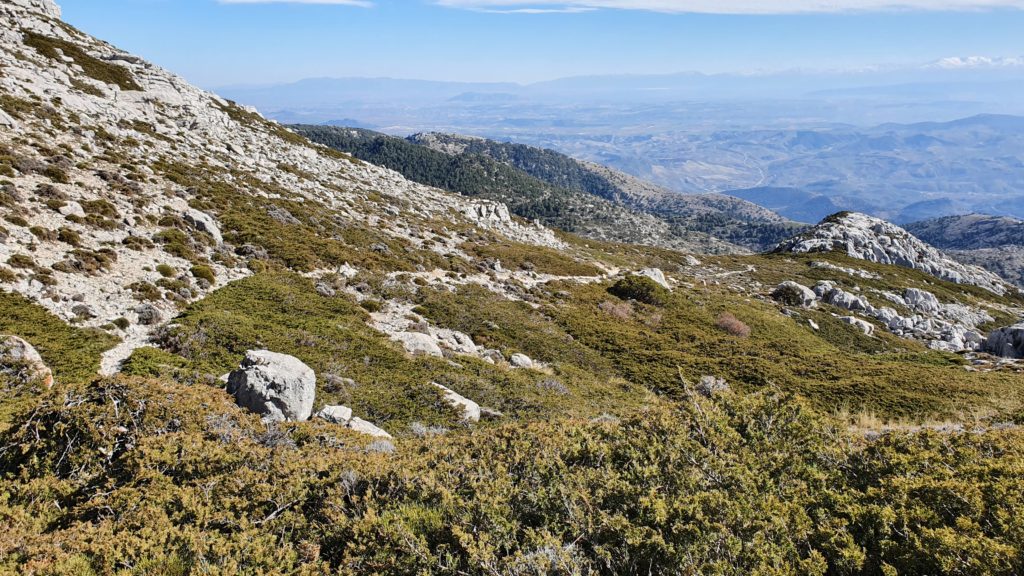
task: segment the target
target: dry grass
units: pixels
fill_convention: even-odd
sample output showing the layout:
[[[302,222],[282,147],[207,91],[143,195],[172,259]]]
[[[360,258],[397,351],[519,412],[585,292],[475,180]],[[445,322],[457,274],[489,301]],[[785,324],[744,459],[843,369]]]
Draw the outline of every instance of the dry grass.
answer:
[[[734,315],[728,312],[724,312],[718,316],[715,326],[733,336],[743,338],[748,338],[751,334],[751,330],[749,326],[735,317]]]

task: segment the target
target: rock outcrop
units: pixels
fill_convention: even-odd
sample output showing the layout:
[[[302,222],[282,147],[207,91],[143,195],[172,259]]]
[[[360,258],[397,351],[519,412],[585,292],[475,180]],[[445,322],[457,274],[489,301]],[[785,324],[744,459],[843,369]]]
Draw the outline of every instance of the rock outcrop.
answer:
[[[265,421],[307,421],[312,413],[316,389],[316,378],[313,370],[295,357],[263,350],[249,350],[239,368],[229,374],[227,391],[234,396],[239,405],[262,415]]]
[[[777,286],[771,294],[773,299],[786,305],[807,308],[813,307],[816,302],[816,295],[814,291],[807,287],[792,281],[785,281]]]
[[[44,362],[37,350],[29,343],[20,337],[11,335],[0,335],[0,371],[11,373],[25,381],[37,381],[48,388],[52,386],[54,381],[52,371]]]
[[[1000,328],[991,332],[984,344],[983,350],[994,355],[1007,358],[1013,358],[1017,359],[1024,358],[1024,323],[1020,323],[1012,326]]]
[[[996,275],[978,267],[961,264],[932,247],[919,240],[898,226],[863,214],[846,212],[830,216],[809,231],[784,242],[775,248],[774,252],[809,253],[835,251],[843,252],[854,258],[919,270],[950,282],[979,286],[1001,296],[1012,288]]]

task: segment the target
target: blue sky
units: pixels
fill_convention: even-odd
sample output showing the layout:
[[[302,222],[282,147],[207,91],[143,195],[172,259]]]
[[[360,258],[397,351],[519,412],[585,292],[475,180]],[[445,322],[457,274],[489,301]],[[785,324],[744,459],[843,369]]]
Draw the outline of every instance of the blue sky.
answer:
[[[849,69],[879,65],[918,65],[950,56],[1024,57],[1024,0],[901,0],[899,10],[885,6],[893,0],[579,0],[521,2],[514,0],[172,0],[60,0],[66,22],[162,65],[205,87],[283,82],[309,77],[377,76],[445,80],[530,82],[568,76],[611,73],[734,72],[794,69]]]

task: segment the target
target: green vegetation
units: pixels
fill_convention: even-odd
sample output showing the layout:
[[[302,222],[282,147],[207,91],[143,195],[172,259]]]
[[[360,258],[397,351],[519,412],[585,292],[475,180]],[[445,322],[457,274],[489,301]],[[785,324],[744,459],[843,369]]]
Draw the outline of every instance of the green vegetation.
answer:
[[[597,276],[602,272],[593,264],[554,249],[505,241],[489,243],[467,243],[461,246],[464,251],[473,256],[482,259],[499,260],[504,268],[514,270],[531,270],[539,273],[563,276]]]
[[[224,392],[211,387],[170,385],[160,380],[124,378],[54,391],[15,416],[11,427],[0,435],[0,529],[0,569],[16,573],[89,574],[670,574],[986,574],[1011,576],[1024,570],[1021,468],[1024,464],[1024,439],[1016,429],[977,434],[893,433],[867,443],[786,396],[772,391],[751,395],[725,393],[710,399],[691,393],[679,405],[650,408],[617,420],[516,423],[435,437],[399,440],[396,454],[384,455],[367,439],[321,421],[264,427],[254,415],[241,412]]]
[[[611,378],[594,378],[571,366],[565,366],[566,382],[573,393],[567,397],[544,390],[537,384],[552,376],[537,372],[510,370],[470,358],[457,358],[461,367],[453,367],[443,359],[408,356],[402,348],[365,324],[367,312],[345,297],[324,297],[316,292],[312,281],[287,272],[267,272],[234,282],[187,308],[174,322],[178,327],[164,334],[159,345],[187,361],[175,367],[179,378],[188,382],[209,382],[237,367],[247,349],[264,348],[296,356],[312,367],[319,375],[317,404],[345,404],[358,415],[396,434],[406,433],[411,422],[450,427],[458,425],[457,415],[441,400],[430,382],[438,382],[512,416],[549,414],[557,408],[560,413],[592,417],[627,405],[638,406],[649,399],[642,389]],[[353,387],[340,387],[330,383],[348,377],[358,384]],[[149,368],[138,374],[153,375]]]
[[[193,277],[207,282],[211,284],[215,283],[216,279],[214,269],[207,265],[198,265],[192,267],[190,271]]]
[[[118,339],[97,330],[75,328],[56,317],[40,306],[19,295],[0,291],[0,334],[13,334],[25,339],[33,345],[53,371],[57,380],[64,382],[86,382],[98,371],[100,354],[117,343]]]
[[[628,275],[611,286],[608,291],[619,298],[625,300],[631,300],[656,306],[663,306],[667,301],[669,294],[668,290],[658,284],[649,277],[637,275]]]
[[[87,76],[105,83],[117,85],[123,90],[141,90],[130,71],[122,66],[93,57],[76,44],[60,39],[47,36],[29,31],[24,31],[24,43],[33,48],[41,55],[52,60],[59,61],[62,54],[73,59],[74,63],[81,67]]]

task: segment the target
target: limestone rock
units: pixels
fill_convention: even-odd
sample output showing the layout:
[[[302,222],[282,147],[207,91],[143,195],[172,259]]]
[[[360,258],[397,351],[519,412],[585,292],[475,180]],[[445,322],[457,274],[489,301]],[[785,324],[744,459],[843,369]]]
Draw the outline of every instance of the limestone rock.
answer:
[[[979,286],[999,295],[1005,294],[1010,286],[994,274],[979,267],[961,264],[911,235],[906,230],[877,218],[858,213],[845,212],[828,217],[811,230],[784,242],[775,248],[775,252],[807,253],[841,251],[852,257],[873,262],[900,266],[921,271],[951,282]]]
[[[415,356],[424,355],[438,357],[443,357],[443,352],[433,338],[428,334],[416,332],[401,332],[394,336],[405,348],[409,353]]]
[[[1012,326],[1000,328],[991,332],[982,348],[993,355],[1009,358],[1024,358],[1024,323],[1020,323]]]
[[[807,287],[792,281],[785,281],[777,286],[771,294],[773,299],[787,305],[809,308],[815,305],[816,301],[816,295],[814,291]]]
[[[647,277],[654,281],[654,282],[667,289],[671,290],[671,286],[668,282],[662,270],[658,268],[647,268],[639,271],[639,275]]]
[[[509,362],[512,366],[516,368],[521,368],[528,369],[533,368],[534,364],[533,360],[529,357],[521,353],[517,353],[512,355]]]
[[[381,438],[392,438],[391,435],[382,429],[369,422],[354,416],[348,423],[348,427],[354,431],[376,437]]]
[[[27,381],[38,380],[49,389],[53,383],[53,375],[51,369],[47,367],[39,353],[30,343],[19,337],[11,335],[0,335],[0,371],[6,372],[15,371]]]
[[[431,384],[439,389],[448,403],[454,407],[461,410],[463,414],[463,420],[471,422],[478,422],[481,417],[481,409],[478,404],[460,395],[448,388],[438,383],[432,382]]]
[[[315,395],[316,378],[313,370],[295,357],[263,350],[249,350],[239,368],[230,374],[227,391],[234,395],[238,404],[262,415],[266,421],[305,421],[311,416]]]
[[[874,325],[864,320],[851,316],[846,316],[838,318],[845,323],[853,326],[861,330],[866,335],[871,336],[874,331]]]
[[[353,416],[352,410],[346,406],[334,405],[330,405],[324,407],[314,415],[315,417],[335,424],[348,425]]]
[[[193,208],[189,208],[183,215],[184,219],[198,231],[205,232],[211,236],[218,246],[223,243],[223,237],[219,227],[215,219],[211,216],[203,212]]]

